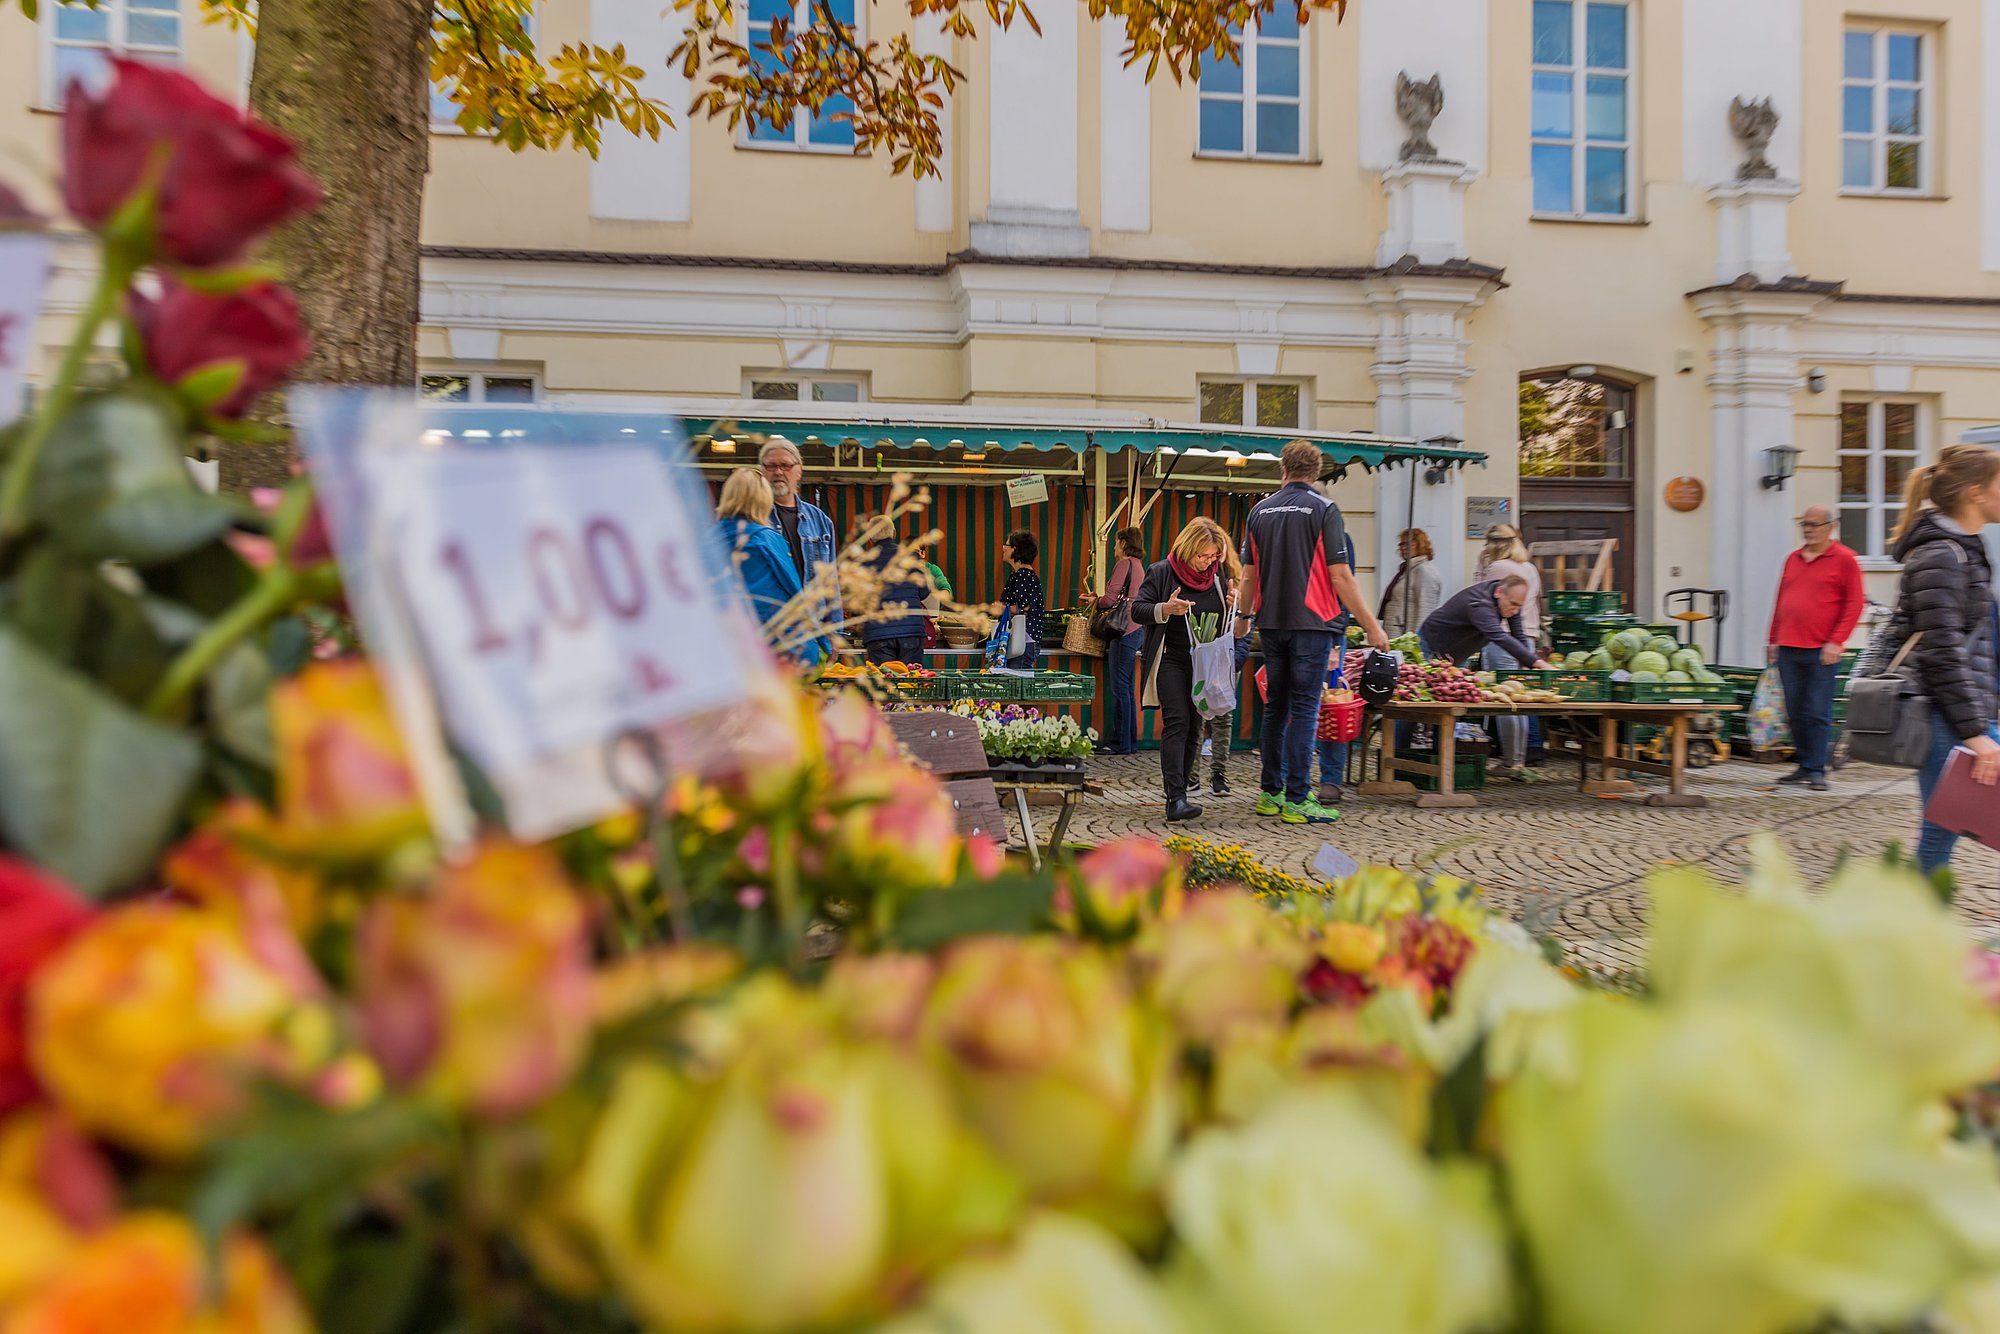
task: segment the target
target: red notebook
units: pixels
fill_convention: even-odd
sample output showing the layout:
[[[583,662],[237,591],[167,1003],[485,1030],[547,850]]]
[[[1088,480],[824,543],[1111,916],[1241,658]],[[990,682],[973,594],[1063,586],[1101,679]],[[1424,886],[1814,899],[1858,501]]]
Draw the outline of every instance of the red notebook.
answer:
[[[1925,811],[1925,818],[1930,822],[1958,834],[1970,837],[1989,848],[2000,849],[2000,785],[1984,786],[1974,780],[1971,772],[1974,758],[1971,751],[1959,746],[1953,750]]]

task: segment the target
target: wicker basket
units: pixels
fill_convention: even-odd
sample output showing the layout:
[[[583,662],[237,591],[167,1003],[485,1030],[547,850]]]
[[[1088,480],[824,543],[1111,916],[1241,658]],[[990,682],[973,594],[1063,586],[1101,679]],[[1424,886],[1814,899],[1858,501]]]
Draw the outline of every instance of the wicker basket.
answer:
[[[1089,628],[1090,616],[1078,614],[1069,616],[1066,620],[1062,644],[1063,651],[1069,654],[1099,658],[1106,657],[1107,648],[1106,643],[1091,634]]]
[[[945,645],[954,648],[964,648],[975,647],[983,642],[984,637],[977,627],[962,622],[955,617],[939,616],[938,621],[939,631]]]

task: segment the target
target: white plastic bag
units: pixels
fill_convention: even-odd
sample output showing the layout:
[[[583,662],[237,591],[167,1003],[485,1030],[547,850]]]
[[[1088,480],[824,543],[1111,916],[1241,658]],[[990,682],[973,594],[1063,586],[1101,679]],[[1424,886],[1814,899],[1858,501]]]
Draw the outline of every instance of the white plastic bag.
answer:
[[[1205,718],[1214,719],[1233,713],[1237,703],[1237,678],[1239,669],[1234,655],[1234,642],[1229,630],[1233,624],[1234,598],[1221,621],[1219,633],[1206,643],[1195,638],[1191,623],[1187,626],[1191,642],[1192,690],[1196,711]]]
[[[1790,738],[1781,680],[1775,667],[1770,667],[1761,675],[1752,697],[1749,715],[1746,721],[1747,735],[1751,748],[1761,750],[1790,745]]]
[[[1009,659],[1018,658],[1029,651],[1029,642],[1026,619],[1025,615],[1015,614],[1009,618],[1007,641],[1007,655]]]

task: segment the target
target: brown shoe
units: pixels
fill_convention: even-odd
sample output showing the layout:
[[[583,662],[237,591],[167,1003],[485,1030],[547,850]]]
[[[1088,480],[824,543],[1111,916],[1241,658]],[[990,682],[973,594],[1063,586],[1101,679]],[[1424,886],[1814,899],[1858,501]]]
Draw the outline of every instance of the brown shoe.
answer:
[[[1342,802],[1344,797],[1344,789],[1339,783],[1323,783],[1318,787],[1317,798],[1321,805],[1330,808],[1339,806]]]

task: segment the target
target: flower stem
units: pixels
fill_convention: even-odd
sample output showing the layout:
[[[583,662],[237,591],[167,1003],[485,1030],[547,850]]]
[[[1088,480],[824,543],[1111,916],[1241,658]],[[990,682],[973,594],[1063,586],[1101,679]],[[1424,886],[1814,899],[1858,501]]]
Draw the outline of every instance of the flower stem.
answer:
[[[78,328],[60,364],[53,384],[6,460],[4,477],[0,477],[0,541],[18,537],[28,526],[27,508],[40,455],[55,427],[74,403],[99,329],[112,314],[134,275],[132,267],[116,262],[107,251],[97,282],[85,307]]]
[[[272,566],[248,593],[211,624],[172,661],[145,705],[145,713],[154,718],[164,717],[177,707],[231,648],[291,605],[300,594],[301,579],[298,572],[281,563]]]
[[[800,901],[799,873],[794,823],[790,818],[778,818],[771,823],[772,882],[781,942],[787,955],[798,955],[803,950],[805,925],[803,907]]]

